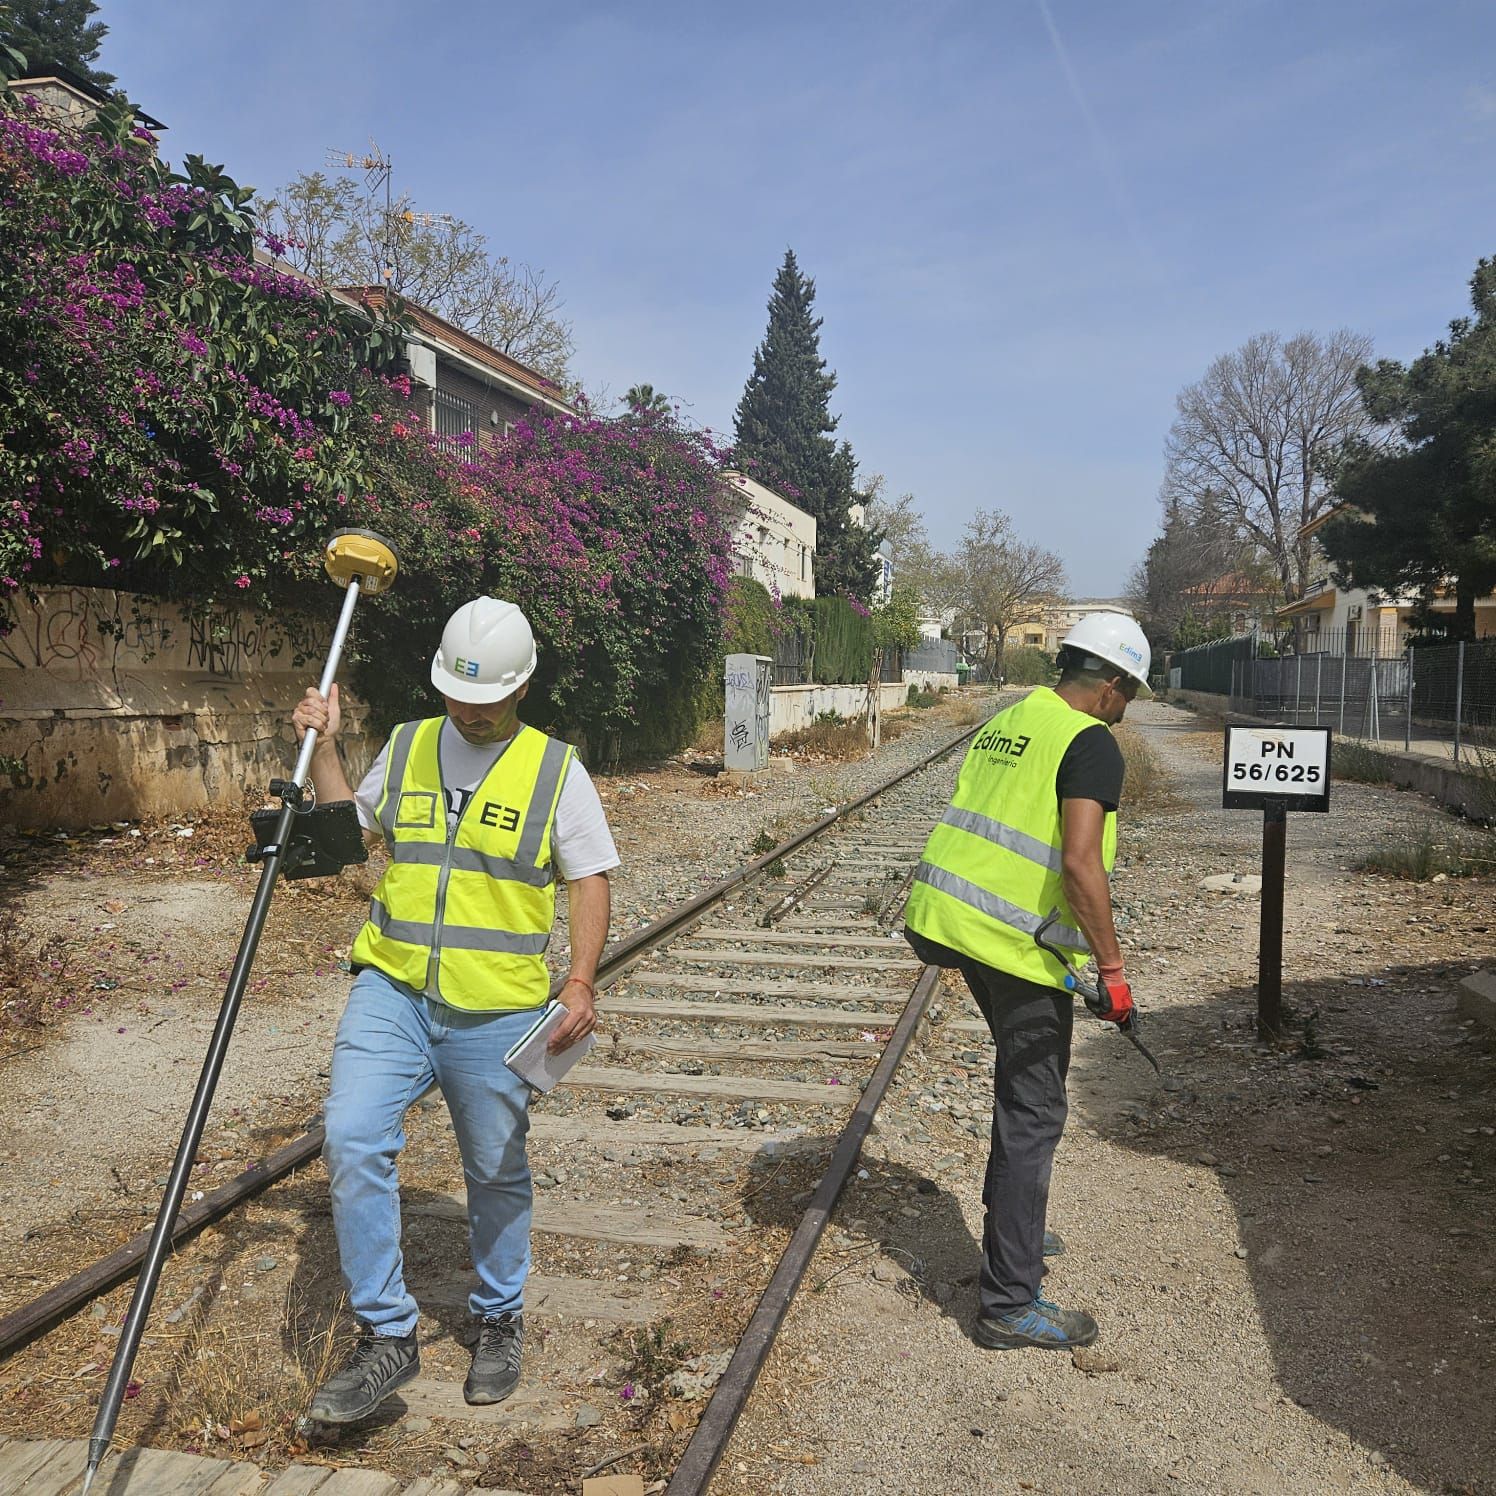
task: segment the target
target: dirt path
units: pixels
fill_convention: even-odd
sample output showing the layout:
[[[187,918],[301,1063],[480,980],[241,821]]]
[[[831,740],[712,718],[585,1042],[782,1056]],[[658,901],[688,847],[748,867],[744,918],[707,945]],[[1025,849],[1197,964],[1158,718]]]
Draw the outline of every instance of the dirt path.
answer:
[[[1496,1492],[1496,1422],[1489,1410],[1496,1365],[1496,1266],[1489,1226],[1496,1189],[1492,1048],[1456,1021],[1456,980],[1496,950],[1496,886],[1488,880],[1412,885],[1354,871],[1359,856],[1385,838],[1458,829],[1411,795],[1337,784],[1330,815],[1290,818],[1285,984],[1293,1035],[1273,1050],[1254,1041],[1257,899],[1206,893],[1198,885],[1209,874],[1257,871],[1261,817],[1219,811],[1219,733],[1158,705],[1129,714],[1173,777],[1182,808],[1127,816],[1116,890],[1133,979],[1174,1089],[1165,1090],[1118,1036],[1086,1022],[1078,1031],[1069,1127],[1058,1157],[1050,1215],[1071,1249],[1053,1265],[1048,1295],[1095,1311],[1103,1329],[1089,1373],[1060,1355],[983,1353],[969,1341],[992,1050],[951,1024],[976,1016],[965,993],[951,990],[931,1048],[907,1066],[874,1148],[811,1272],[826,1288],[799,1303],[725,1468],[724,1492],[1145,1492]]]

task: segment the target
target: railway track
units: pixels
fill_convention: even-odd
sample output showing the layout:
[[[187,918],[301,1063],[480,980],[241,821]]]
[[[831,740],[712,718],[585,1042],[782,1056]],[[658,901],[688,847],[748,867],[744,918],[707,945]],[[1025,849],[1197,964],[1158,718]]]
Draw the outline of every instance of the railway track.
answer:
[[[896,1068],[918,1031],[937,980],[897,936],[898,920],[923,838],[949,796],[956,754],[975,728],[609,949],[600,974],[600,1045],[563,1087],[533,1107],[530,1156],[536,1181],[535,1268],[527,1287],[526,1371],[515,1397],[493,1408],[469,1408],[461,1398],[466,1289],[465,1198],[439,1093],[413,1109],[403,1164],[408,1276],[423,1308],[422,1353],[428,1370],[357,1431],[291,1446],[303,1461],[272,1477],[245,1456],[286,1432],[251,1409],[266,1354],[285,1370],[323,1344],[338,1288],[324,1182],[313,1164],[322,1140],[315,1127],[184,1211],[140,1365],[156,1396],[127,1407],[119,1443],[145,1442],[164,1426],[182,1438],[199,1425],[213,1456],[142,1448],[111,1457],[95,1489],[104,1493],[264,1492],[266,1496],[433,1496],[491,1480],[506,1462],[570,1491],[596,1467],[602,1441],[621,1449],[604,1467],[643,1462],[677,1496],[706,1490]],[[140,1263],[146,1232],[0,1320],[0,1357],[42,1359],[52,1340],[82,1343],[111,1324],[98,1303]],[[82,1479],[83,1439],[0,1443],[0,1490],[66,1496]],[[386,1449],[403,1469],[425,1445],[450,1479],[406,1482],[368,1468]],[[241,1418],[214,1403],[203,1364],[222,1361],[220,1392],[242,1398]],[[235,1336],[256,1341],[250,1371],[235,1371]]]

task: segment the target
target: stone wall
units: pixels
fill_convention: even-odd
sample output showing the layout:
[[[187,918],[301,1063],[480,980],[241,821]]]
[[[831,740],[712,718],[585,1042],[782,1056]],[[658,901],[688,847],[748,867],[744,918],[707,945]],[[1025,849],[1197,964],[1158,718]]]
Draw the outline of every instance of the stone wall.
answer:
[[[8,630],[0,638],[0,772],[0,825],[73,827],[156,814],[175,815],[220,803],[236,805],[246,787],[261,791],[271,778],[290,772],[296,749],[287,718],[295,702],[320,673],[331,628],[309,633],[239,608],[195,613],[139,595],[104,589],[58,587],[13,595],[4,605]],[[375,746],[365,741],[363,707],[344,693],[344,756],[353,775],[365,768]]]

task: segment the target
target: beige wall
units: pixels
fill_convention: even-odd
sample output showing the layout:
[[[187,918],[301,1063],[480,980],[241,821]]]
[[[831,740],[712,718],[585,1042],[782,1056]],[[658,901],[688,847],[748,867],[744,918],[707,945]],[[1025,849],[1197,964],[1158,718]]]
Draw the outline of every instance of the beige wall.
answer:
[[[780,596],[814,597],[815,518],[773,491],[740,473],[727,473],[724,480],[746,505],[733,537],[733,552],[742,564],[743,575],[749,575]]]
[[[8,598],[4,608],[11,627],[0,639],[0,757],[20,761],[18,773],[0,777],[0,825],[73,827],[156,814],[175,815],[217,803],[238,804],[244,788],[263,791],[270,778],[290,772],[296,752],[286,719],[296,700],[319,673],[330,630],[293,638],[288,628],[240,609],[187,617],[177,606],[107,589],[52,588]],[[356,774],[373,755],[364,735],[364,708],[345,696],[345,757]]]

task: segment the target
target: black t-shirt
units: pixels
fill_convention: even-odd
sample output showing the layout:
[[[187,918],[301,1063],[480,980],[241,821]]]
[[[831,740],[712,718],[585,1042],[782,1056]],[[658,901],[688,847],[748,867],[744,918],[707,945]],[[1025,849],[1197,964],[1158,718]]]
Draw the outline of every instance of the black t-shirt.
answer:
[[[1070,743],[1064,755],[1056,777],[1057,797],[1062,802],[1069,798],[1088,799],[1101,803],[1105,810],[1115,812],[1119,806],[1125,772],[1125,763],[1114,736],[1103,723],[1082,729]]]

